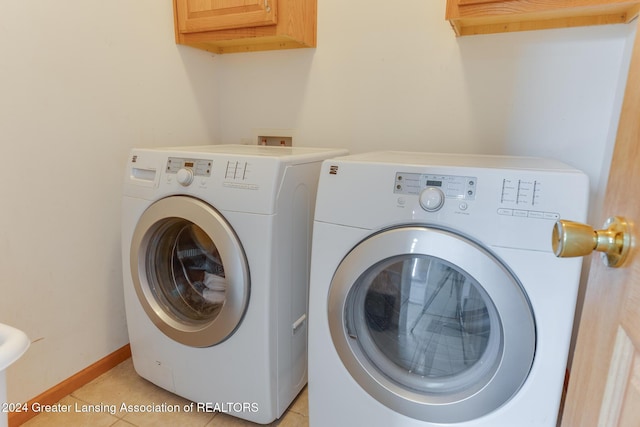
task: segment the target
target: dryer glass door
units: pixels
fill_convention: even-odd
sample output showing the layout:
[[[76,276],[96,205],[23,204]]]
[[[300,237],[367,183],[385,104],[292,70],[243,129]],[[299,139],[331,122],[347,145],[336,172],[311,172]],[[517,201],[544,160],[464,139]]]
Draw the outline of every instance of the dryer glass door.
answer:
[[[343,362],[356,381],[372,396],[395,411],[424,421],[452,423],[474,419],[493,411],[511,398],[526,380],[533,360],[535,345],[535,327],[531,307],[518,281],[495,256],[470,240],[449,231],[420,227],[408,227],[384,231],[364,241],[346,256],[334,276],[329,295],[329,320],[332,339]]]
[[[157,201],[145,211],[138,223],[132,240],[131,261],[132,274],[138,298],[149,317],[158,328],[172,339],[186,345],[201,347],[214,345],[228,338],[240,323],[248,302],[249,280],[247,265],[243,250],[233,230],[219,213],[202,201],[184,196],[176,196]]]

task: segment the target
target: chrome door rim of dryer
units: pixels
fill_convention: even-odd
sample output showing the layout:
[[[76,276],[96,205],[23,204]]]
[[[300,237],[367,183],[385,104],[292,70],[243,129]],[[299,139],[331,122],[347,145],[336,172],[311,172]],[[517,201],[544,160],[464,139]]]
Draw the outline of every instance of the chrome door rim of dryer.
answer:
[[[535,353],[536,331],[532,308],[520,283],[496,256],[470,239],[451,230],[420,225],[388,229],[373,235],[356,245],[342,260],[331,282],[327,307],[331,337],[340,358],[351,375],[364,390],[381,403],[395,411],[420,420],[441,423],[452,423],[472,420],[494,411],[514,396],[525,382],[531,368]],[[487,355],[463,374],[475,382],[464,385],[465,378],[452,376],[438,380],[424,379],[425,387],[420,387],[421,376],[408,372],[400,376],[389,373],[404,369],[390,360],[380,362],[386,357],[381,353],[372,355],[372,340],[367,332],[361,338],[354,334],[352,307],[355,301],[361,304],[365,299],[353,295],[358,287],[383,270],[382,263],[388,265],[403,256],[425,256],[443,260],[476,282],[486,297],[492,335],[486,351]]]

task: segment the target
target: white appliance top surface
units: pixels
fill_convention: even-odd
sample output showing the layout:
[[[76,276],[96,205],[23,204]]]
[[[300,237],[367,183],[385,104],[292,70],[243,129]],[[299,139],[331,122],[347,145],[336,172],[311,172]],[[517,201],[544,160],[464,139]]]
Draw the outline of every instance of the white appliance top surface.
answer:
[[[240,145],[207,145],[203,146],[144,148],[132,150],[125,172],[123,196],[153,200],[176,194],[190,195],[201,199],[215,206],[217,210],[265,214],[275,214],[281,190],[286,183],[293,182],[305,183],[313,181],[314,198],[319,169],[325,159],[346,154],[348,150],[324,148],[252,146]]]
[[[424,166],[445,166],[491,168],[500,169],[539,170],[575,170],[574,168],[557,160],[544,158],[473,154],[460,154],[392,151],[378,151],[341,157],[339,160],[368,163],[379,163]]]
[[[148,148],[148,150],[156,151],[179,152],[184,154],[199,153],[237,155],[251,157],[263,157],[276,158],[284,161],[291,162],[321,159],[329,157],[339,156],[347,154],[347,150],[339,148],[294,147],[246,145],[228,144],[224,145],[181,146],[171,147]]]

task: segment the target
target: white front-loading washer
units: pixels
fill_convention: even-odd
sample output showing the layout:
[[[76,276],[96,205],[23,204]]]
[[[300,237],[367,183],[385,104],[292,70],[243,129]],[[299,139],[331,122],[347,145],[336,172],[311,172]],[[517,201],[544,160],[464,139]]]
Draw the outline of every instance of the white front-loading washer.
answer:
[[[216,410],[259,423],[268,423],[279,417],[307,382],[307,311],[311,232],[319,169],[323,159],[345,154],[347,150],[229,145],[132,150],[126,169],[122,213],[122,247],[125,305],[133,363],[138,374],[165,389],[198,403],[197,410]]]
[[[586,175],[560,162],[540,158],[389,152],[377,152],[326,160],[322,166],[315,214],[310,286],[309,331],[309,414],[311,427],[366,425],[420,427],[449,425],[471,427],[555,426],[565,374],[581,266],[580,258],[557,260],[551,249],[552,228],[559,217],[584,221],[587,213],[588,181]]]

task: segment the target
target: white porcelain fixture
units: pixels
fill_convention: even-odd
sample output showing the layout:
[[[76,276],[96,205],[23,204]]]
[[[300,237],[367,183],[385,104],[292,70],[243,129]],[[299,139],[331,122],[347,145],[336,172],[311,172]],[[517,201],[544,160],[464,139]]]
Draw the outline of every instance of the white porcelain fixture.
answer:
[[[7,402],[6,378],[6,369],[23,355],[29,347],[30,343],[28,338],[25,333],[15,328],[0,323],[0,405],[4,406]],[[7,412],[0,413],[0,427],[6,427],[8,422],[7,419]]]

